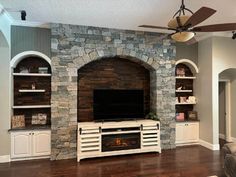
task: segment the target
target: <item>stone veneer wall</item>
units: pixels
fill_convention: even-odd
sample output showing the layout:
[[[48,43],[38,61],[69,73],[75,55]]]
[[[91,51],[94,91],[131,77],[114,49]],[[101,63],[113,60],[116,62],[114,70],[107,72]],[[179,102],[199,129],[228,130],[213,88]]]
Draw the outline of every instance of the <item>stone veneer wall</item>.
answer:
[[[166,149],[175,148],[175,60],[176,50],[174,45],[170,39],[158,40],[153,45],[146,42],[151,39],[160,37],[163,34],[135,31],[123,30],[93,27],[58,24],[51,24],[52,72],[52,93],[51,98],[52,108],[51,106],[52,113],[51,117],[52,127],[51,148],[52,146],[51,157],[52,160],[76,158],[77,146],[77,84],[78,69],[92,61],[106,57],[113,57],[117,56],[121,58],[125,58],[139,63],[150,70],[150,88],[151,110],[156,111],[161,121],[161,145],[162,149]]]

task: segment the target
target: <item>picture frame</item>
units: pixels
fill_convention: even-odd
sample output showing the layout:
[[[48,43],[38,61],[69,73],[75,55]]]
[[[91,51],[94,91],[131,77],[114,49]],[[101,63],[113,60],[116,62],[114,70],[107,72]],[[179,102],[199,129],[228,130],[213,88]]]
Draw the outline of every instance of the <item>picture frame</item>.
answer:
[[[188,111],[188,120],[197,121],[198,120],[197,111]]]
[[[185,113],[181,112],[182,113],[176,113],[176,121],[181,122],[179,121],[184,121],[185,119]]]
[[[31,124],[34,125],[45,125],[47,121],[47,114],[41,113],[37,113],[39,114],[34,114],[32,115],[32,119]]]
[[[47,74],[48,72],[48,67],[39,67],[38,69],[38,73],[43,74]]]
[[[17,128],[24,128],[25,126],[25,116],[23,115],[14,115],[13,117],[12,115],[11,122],[11,128],[14,128],[12,129]]]

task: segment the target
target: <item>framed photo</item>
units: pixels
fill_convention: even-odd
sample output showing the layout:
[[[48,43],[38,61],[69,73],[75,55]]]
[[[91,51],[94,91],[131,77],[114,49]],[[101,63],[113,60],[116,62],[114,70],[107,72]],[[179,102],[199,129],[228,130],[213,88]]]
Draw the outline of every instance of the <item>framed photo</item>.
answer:
[[[12,115],[11,122],[11,127],[14,128],[21,128],[25,127],[25,116],[23,115],[14,115],[13,117]]]
[[[184,77],[185,75],[185,69],[183,68],[177,68],[176,71],[176,75],[179,76]]]
[[[176,121],[184,121],[185,119],[185,114],[183,113],[176,113]]]
[[[32,115],[32,119],[31,124],[34,125],[45,125],[47,121],[47,114],[41,113],[37,113],[39,114],[34,114]]]
[[[188,120],[198,120],[197,111],[188,111]]]

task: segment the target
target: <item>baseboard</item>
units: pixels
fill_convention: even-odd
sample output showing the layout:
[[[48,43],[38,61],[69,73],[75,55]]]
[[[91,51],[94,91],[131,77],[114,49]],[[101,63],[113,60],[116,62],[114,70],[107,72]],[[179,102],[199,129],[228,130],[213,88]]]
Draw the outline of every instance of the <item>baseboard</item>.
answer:
[[[216,150],[220,150],[220,145],[218,144],[212,144],[203,140],[200,139],[199,141],[200,145],[205,147],[211,150],[215,151]]]
[[[10,155],[3,155],[5,156],[0,156],[0,163],[3,163],[10,162]]]
[[[224,134],[219,134],[219,138],[222,139],[224,139],[225,141],[226,138]]]
[[[230,141],[236,142],[236,138],[234,137],[229,138],[232,140]]]

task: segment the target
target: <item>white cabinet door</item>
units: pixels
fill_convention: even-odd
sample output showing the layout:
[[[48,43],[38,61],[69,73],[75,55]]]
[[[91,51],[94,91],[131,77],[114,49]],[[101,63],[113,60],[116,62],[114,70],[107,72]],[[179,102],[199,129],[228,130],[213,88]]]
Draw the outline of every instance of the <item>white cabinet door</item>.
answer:
[[[176,143],[179,142],[184,141],[185,131],[185,124],[176,124]]]
[[[200,124],[197,123],[189,123],[191,124],[187,124],[186,129],[186,141],[198,141],[199,137],[199,129],[198,125]]]
[[[199,123],[197,122],[195,123],[176,123],[176,144],[192,143],[197,142],[198,142],[199,138]]]
[[[33,137],[32,140],[32,156],[39,156],[50,155],[51,151],[51,131],[47,130],[48,131],[33,131],[32,136]]]
[[[31,156],[31,132],[29,131],[20,131],[18,132],[12,132],[11,135],[11,158],[16,158],[27,157]]]

